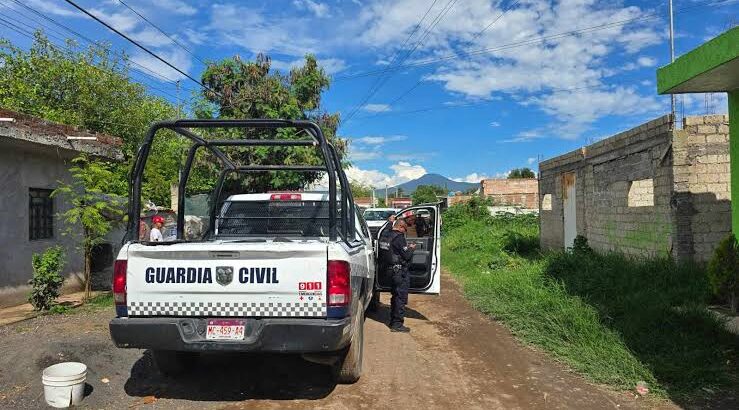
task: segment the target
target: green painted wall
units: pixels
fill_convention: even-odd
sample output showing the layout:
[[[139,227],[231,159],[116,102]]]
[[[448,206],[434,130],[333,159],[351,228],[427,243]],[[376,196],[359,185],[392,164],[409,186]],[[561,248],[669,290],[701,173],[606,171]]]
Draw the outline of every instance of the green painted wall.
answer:
[[[668,93],[673,88],[697,76],[707,72],[738,57],[739,53],[739,25],[680,57],[672,63],[657,70],[657,89],[660,94]],[[694,90],[697,92],[702,90]]]
[[[730,156],[731,178],[732,221],[732,232],[739,237],[739,89],[728,93],[730,129]]]

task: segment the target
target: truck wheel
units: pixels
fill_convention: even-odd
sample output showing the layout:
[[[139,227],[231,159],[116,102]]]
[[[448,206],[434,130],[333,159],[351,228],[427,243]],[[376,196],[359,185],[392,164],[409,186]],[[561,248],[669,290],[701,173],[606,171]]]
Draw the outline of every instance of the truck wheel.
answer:
[[[192,368],[198,358],[198,354],[193,352],[183,352],[163,350],[154,350],[152,353],[153,360],[159,370],[163,375],[172,377],[180,375]]]
[[[364,316],[362,313],[355,327],[355,332],[350,345],[343,351],[336,365],[336,378],[338,383],[345,384],[352,384],[358,381],[361,375],[362,370],[363,348],[363,338]]]
[[[376,290],[373,293],[367,308],[367,312],[375,312],[378,310],[380,303],[380,292]]]

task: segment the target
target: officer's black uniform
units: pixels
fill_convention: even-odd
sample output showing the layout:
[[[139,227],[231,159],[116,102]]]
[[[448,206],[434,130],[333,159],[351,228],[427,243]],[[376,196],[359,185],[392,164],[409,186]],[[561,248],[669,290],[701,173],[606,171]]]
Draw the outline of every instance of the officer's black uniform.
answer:
[[[414,251],[408,247],[403,233],[393,230],[386,230],[380,238],[379,243],[380,262],[382,271],[387,276],[392,278],[391,314],[390,325],[391,328],[398,328],[402,326],[404,321],[405,307],[407,303],[410,280],[408,269],[408,264],[411,260]]]

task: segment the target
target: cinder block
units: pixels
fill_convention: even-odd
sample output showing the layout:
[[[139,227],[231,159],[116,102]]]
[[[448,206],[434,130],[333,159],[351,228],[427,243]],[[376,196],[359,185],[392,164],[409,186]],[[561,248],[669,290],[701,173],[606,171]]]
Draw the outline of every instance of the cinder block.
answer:
[[[683,122],[684,126],[688,126],[695,125],[704,124],[704,117],[702,116],[691,116],[683,118]]]
[[[717,127],[714,125],[699,125],[697,128],[698,133],[703,134],[713,134],[717,132]]]

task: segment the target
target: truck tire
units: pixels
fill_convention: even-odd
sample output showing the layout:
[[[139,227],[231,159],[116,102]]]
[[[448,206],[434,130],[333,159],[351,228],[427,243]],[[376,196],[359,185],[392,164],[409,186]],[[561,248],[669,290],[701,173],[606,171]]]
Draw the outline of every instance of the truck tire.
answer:
[[[355,327],[353,337],[351,343],[342,353],[336,365],[336,381],[341,384],[352,384],[358,381],[361,375],[362,369],[363,352],[364,314],[360,311],[358,322]]]
[[[153,350],[152,355],[154,362],[161,373],[166,376],[175,377],[183,374],[193,367],[198,358],[198,354],[193,352],[183,352],[164,350]]]

